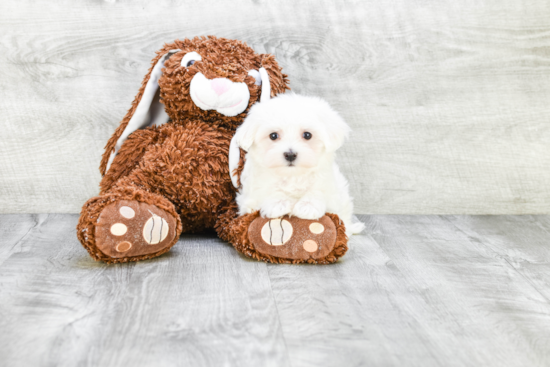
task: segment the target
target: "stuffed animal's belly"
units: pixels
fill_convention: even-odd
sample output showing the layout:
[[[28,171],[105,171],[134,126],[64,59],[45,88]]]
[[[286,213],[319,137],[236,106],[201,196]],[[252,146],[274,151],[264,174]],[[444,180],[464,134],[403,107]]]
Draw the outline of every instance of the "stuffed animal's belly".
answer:
[[[228,153],[232,132],[215,128],[203,123],[184,127],[177,125],[167,124],[159,128],[163,138],[160,142],[149,148],[140,165],[145,175],[150,187],[173,202],[181,216],[184,222],[197,222],[197,229],[212,226],[221,208],[233,199],[235,194],[230,180],[228,164]]]

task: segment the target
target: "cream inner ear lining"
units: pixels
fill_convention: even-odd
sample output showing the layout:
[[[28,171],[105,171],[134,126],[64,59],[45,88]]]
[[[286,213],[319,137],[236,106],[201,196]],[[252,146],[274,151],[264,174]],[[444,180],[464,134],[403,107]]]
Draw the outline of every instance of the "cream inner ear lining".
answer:
[[[238,164],[240,160],[240,146],[235,139],[236,135],[232,139],[230,144],[229,153],[229,170],[232,183],[235,188],[238,188],[237,181],[237,176],[233,174],[234,170],[238,167]],[[261,67],[259,70],[260,77],[262,81],[261,87],[261,91],[260,102],[266,101],[270,99],[271,90],[269,76],[265,68]]]
[[[169,51],[160,58],[151,71],[150,77],[143,92],[142,96],[131,118],[123,132],[117,141],[115,146],[115,150],[111,155],[107,164],[106,171],[108,173],[110,166],[119,150],[130,134],[139,129],[143,129],[149,126],[159,126],[167,122],[170,119],[159,100],[159,88],[158,81],[162,74],[162,69],[166,60],[175,53],[182,50],[174,49]]]

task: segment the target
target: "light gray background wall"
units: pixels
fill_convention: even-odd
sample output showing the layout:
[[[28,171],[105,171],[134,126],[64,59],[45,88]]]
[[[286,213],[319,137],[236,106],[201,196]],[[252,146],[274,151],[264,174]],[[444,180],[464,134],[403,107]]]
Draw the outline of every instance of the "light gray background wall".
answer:
[[[542,0],[476,0],[314,1],[147,1],[8,0],[0,2],[0,212],[78,212],[84,201],[98,192],[98,166],[103,146],[131,104],[155,51],[166,41],[207,34],[245,40],[259,52],[272,52],[283,66],[295,91],[324,97],[341,112],[354,129],[353,139],[341,150],[340,162],[351,183],[357,213],[550,213],[550,2]]]

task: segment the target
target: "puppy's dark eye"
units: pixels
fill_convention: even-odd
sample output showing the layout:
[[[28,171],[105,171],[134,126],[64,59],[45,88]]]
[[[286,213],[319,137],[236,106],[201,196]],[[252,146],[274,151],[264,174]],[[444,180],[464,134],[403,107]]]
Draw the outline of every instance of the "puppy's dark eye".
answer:
[[[309,132],[304,132],[303,134],[303,138],[307,140],[310,140],[312,138],[312,134]]]
[[[271,133],[269,136],[271,140],[275,140],[279,137],[278,133]]]
[[[195,60],[191,60],[187,62],[186,67],[189,67],[195,63]]]

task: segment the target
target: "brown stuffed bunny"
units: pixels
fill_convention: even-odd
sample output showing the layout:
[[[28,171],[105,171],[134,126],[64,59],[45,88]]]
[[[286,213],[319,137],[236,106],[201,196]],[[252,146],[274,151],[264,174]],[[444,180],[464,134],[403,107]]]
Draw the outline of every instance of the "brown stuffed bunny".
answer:
[[[347,251],[347,240],[344,227],[336,215],[328,214],[317,221],[285,217],[278,219],[261,218],[258,213],[238,216],[234,190],[229,173],[228,158],[231,138],[253,104],[288,90],[288,79],[272,55],[256,53],[243,42],[210,36],[175,41],[164,46],[157,54],[130,109],[107,144],[100,167],[102,176],[100,195],[87,201],[83,207],[77,228],[77,234],[80,241],[94,259],[112,263],[134,261],[156,257],[168,251],[177,241],[181,233],[215,229],[220,238],[233,244],[235,248],[246,255],[264,261],[301,263],[332,263]],[[241,170],[245,152],[241,152],[241,165],[236,171]]]

